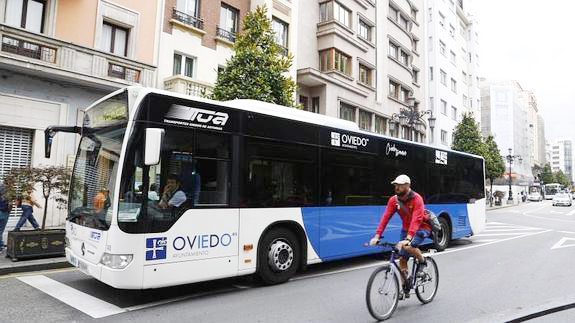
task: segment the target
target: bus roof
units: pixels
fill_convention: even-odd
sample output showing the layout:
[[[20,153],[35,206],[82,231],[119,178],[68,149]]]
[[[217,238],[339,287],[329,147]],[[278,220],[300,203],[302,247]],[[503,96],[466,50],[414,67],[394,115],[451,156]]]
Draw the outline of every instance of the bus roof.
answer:
[[[292,120],[320,125],[363,134],[370,136],[383,138],[419,146],[438,149],[458,154],[485,159],[481,156],[453,150],[447,147],[436,147],[429,145],[366,131],[359,128],[357,124],[353,122],[329,116],[288,107],[261,101],[249,99],[240,99],[225,101],[218,101],[205,98],[187,95],[160,89],[150,88],[146,88],[138,86],[131,86],[116,91],[95,102],[90,107],[126,89],[131,92],[137,91],[139,97],[142,98],[148,94],[153,93],[211,104],[245,111],[249,111]]]

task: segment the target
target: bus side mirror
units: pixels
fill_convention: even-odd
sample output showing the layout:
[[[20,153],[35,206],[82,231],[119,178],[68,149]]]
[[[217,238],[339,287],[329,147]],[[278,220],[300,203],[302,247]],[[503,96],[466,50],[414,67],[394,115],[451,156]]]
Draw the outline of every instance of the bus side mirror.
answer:
[[[164,129],[158,128],[147,128],[145,135],[145,151],[144,162],[146,166],[157,165],[160,161],[160,153],[164,135],[165,132]]]

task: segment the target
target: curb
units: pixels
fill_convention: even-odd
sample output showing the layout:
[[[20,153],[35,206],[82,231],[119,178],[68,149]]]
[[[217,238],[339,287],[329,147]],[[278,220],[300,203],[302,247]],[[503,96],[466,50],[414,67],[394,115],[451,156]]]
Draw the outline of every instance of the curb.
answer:
[[[32,263],[24,263],[27,261],[34,261],[32,260],[23,260],[15,262],[10,261],[9,264],[0,266],[0,276],[18,273],[38,271],[65,268],[72,267],[72,265],[68,263],[65,257],[60,257],[56,258],[52,258],[47,261]]]

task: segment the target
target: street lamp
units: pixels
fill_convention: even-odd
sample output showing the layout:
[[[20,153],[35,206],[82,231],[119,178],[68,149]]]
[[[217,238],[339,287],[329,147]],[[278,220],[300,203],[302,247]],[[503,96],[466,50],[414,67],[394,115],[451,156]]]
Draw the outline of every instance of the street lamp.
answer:
[[[431,142],[433,142],[433,129],[435,125],[436,118],[432,116],[433,114],[432,110],[421,111],[421,112],[415,110],[415,98],[410,96],[407,100],[410,108],[408,109],[401,109],[399,114],[396,113],[392,114],[389,127],[392,133],[397,129],[398,131],[401,129],[398,125],[409,127],[410,131],[410,138],[405,138],[412,140],[413,136],[412,132],[416,127],[421,126],[425,127],[425,123],[424,116],[429,114],[429,118],[427,119],[429,127],[431,131]]]
[[[508,204],[513,204],[513,200],[512,185],[512,164],[515,159],[518,159],[519,162],[522,162],[522,157],[519,155],[512,155],[512,150],[513,149],[509,148],[509,154],[506,156],[502,156],[508,161],[509,165],[509,189]]]

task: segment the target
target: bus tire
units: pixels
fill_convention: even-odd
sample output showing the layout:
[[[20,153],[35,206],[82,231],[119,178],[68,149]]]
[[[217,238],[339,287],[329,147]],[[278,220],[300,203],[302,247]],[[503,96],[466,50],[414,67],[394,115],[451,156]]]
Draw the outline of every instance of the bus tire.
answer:
[[[437,251],[442,251],[446,249],[451,239],[451,227],[448,221],[445,216],[440,216],[439,221],[442,229],[438,232],[433,234],[433,240],[434,246]]]
[[[265,234],[258,248],[258,262],[257,275],[263,284],[270,285],[282,283],[288,280],[295,274],[300,265],[300,246],[296,235],[290,230],[283,227],[278,227],[272,229]]]

